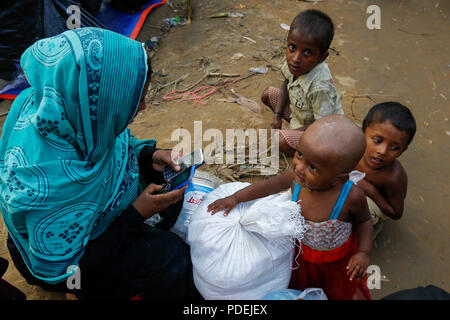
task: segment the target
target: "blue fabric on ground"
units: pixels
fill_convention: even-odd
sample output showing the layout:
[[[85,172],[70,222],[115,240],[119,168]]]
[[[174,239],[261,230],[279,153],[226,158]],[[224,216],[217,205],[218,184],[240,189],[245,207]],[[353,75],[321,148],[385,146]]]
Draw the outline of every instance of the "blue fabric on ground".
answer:
[[[142,11],[134,14],[121,12],[111,8],[109,4],[104,1],[96,18],[110,30],[117,32],[128,37],[130,37],[144,11],[154,4],[162,3],[162,0],[151,0],[143,9]]]

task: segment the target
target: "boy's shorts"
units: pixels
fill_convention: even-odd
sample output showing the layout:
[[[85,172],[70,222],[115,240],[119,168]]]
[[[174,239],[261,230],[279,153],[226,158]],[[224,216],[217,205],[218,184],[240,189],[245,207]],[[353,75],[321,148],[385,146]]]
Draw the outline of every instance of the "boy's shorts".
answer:
[[[369,209],[372,219],[372,224],[375,225],[378,223],[378,222],[387,220],[389,218],[387,215],[383,214],[381,210],[374,201],[370,198],[366,196],[367,201]]]

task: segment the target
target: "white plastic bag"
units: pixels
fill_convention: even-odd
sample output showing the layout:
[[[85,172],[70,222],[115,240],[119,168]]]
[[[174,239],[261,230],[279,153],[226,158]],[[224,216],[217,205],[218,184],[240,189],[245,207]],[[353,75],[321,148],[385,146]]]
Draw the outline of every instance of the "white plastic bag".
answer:
[[[328,300],[326,295],[324,292],[321,288],[307,288],[295,299],[298,300]]]
[[[365,173],[357,170],[354,170],[349,173],[349,180],[350,180],[355,184],[356,184],[360,181],[364,179],[365,175]]]
[[[282,290],[268,293],[264,298],[264,300],[296,300],[299,295],[300,295],[302,291],[293,289],[286,289]]]
[[[303,292],[299,290],[289,289],[282,290],[270,293],[265,296],[263,300],[328,300],[326,295],[321,288],[306,288]]]
[[[207,206],[216,200],[228,196],[250,184],[236,182],[222,185],[207,195],[193,215],[189,224],[187,241],[191,248],[191,255],[195,285],[205,299],[262,299],[267,293],[278,290],[286,289],[290,279],[294,244],[293,237],[301,240],[306,229],[304,219],[301,215],[299,205],[291,200],[291,195],[289,191],[256,200],[238,204],[227,216],[223,216],[223,212],[219,212],[213,215],[207,211]]]
[[[186,235],[192,214],[195,212],[202,201],[204,196],[222,183],[222,181],[208,172],[196,170],[192,182],[190,182],[184,194],[184,199],[182,209],[178,217],[176,222],[170,231],[177,234],[186,242]]]

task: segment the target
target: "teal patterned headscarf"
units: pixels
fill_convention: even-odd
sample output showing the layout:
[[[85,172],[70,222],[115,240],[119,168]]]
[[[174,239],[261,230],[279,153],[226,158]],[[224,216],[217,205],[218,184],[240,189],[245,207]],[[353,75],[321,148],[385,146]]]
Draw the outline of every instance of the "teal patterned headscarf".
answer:
[[[67,271],[77,265],[89,240],[98,237],[121,212],[138,197],[138,174],[137,155],[142,145],[156,145],[154,140],[137,141],[127,127],[136,112],[147,76],[147,57],[142,44],[113,32],[96,28],[82,28],[65,32],[55,37],[39,40],[26,50],[21,58],[21,65],[31,86],[19,95],[12,106],[4,125],[0,145],[0,209],[7,229],[32,274],[37,278],[49,283],[61,282],[72,273]]]

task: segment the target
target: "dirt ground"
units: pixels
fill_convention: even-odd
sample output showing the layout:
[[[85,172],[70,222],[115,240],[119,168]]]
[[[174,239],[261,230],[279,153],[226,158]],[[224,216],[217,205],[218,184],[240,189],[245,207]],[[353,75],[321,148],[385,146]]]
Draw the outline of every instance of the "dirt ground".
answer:
[[[417,132],[413,142],[400,159],[408,174],[409,184],[403,219],[396,221],[388,221],[377,240],[371,263],[379,266],[383,275],[380,289],[371,290],[372,298],[378,299],[398,290],[433,284],[450,292],[450,256],[448,247],[450,223],[448,194],[450,194],[448,161],[450,153],[449,100],[450,47],[448,40],[450,2],[441,0],[379,1],[307,1],[285,0],[262,1],[254,0],[194,0],[192,24],[168,28],[161,27],[164,18],[185,14],[184,1],[178,0],[154,10],[145,23],[138,40],[145,41],[156,35],[162,38],[152,62],[153,71],[167,76],[155,75],[147,97],[148,107],[137,116],[130,128],[138,138],[156,138],[160,147],[173,147],[179,142],[171,140],[171,133],[178,128],[188,129],[194,137],[194,121],[201,121],[203,132],[210,128],[224,129],[270,128],[272,116],[268,109],[262,114],[252,112],[235,103],[219,101],[231,97],[231,89],[260,103],[260,94],[269,85],[279,87],[283,78],[277,67],[282,60],[287,32],[279,26],[283,23],[289,24],[299,11],[309,8],[316,8],[329,14],[335,23],[335,35],[328,63],[342,98],[345,113],[359,124],[372,104],[384,101],[397,101],[411,108],[417,120]],[[188,101],[163,101],[162,96],[173,90],[185,90],[198,82],[206,72],[249,74],[249,67],[268,66],[268,73],[255,75],[225,87],[203,100],[205,104]],[[30,299],[62,299],[62,295],[43,291],[26,283],[11,264],[4,278],[24,291]],[[381,8],[381,29],[369,30],[365,24],[369,16],[365,9],[374,3]],[[244,17],[208,18],[219,12],[240,12]],[[4,245],[6,232],[0,233],[0,256],[10,258]],[[196,85],[218,83],[224,78],[208,78]],[[0,105],[0,114],[10,106],[5,102]],[[245,177],[249,182],[258,177]]]

